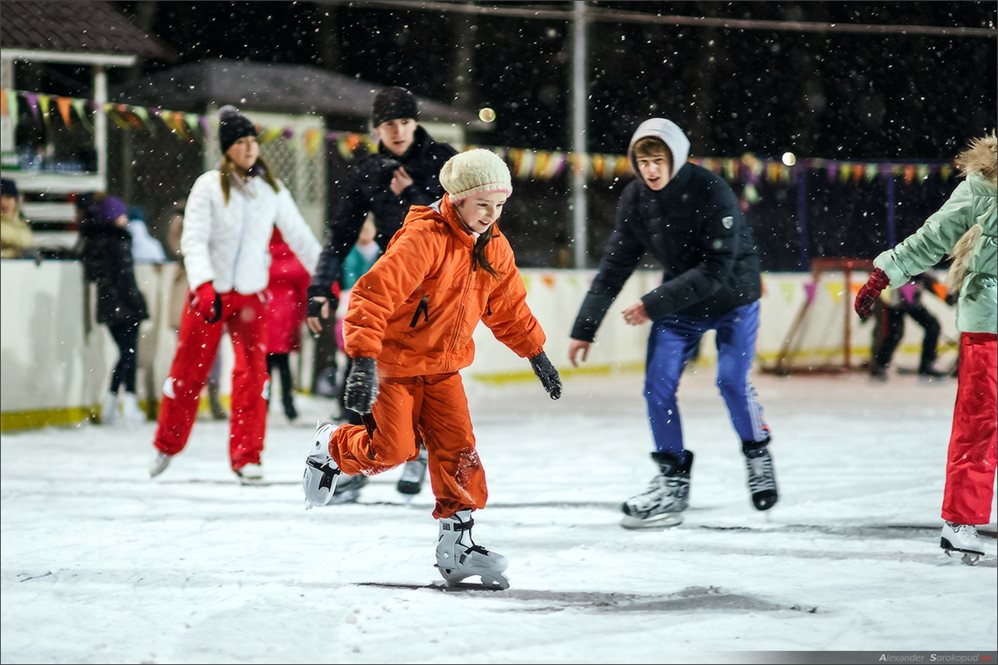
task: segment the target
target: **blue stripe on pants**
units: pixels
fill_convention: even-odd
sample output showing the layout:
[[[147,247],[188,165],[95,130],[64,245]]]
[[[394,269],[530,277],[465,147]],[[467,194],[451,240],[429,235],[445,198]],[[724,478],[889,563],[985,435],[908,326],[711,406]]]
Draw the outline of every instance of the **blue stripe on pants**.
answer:
[[[733,425],[742,441],[762,441],[768,437],[769,430],[748,375],[754,358],[759,319],[759,302],[754,302],[712,319],[695,319],[679,316],[671,316],[654,322],[649,336],[646,363],[645,394],[649,419],[657,451],[680,456],[684,449],[681,423],[676,394],[682,372],[704,333],[715,328],[718,357],[717,385],[726,404]]]

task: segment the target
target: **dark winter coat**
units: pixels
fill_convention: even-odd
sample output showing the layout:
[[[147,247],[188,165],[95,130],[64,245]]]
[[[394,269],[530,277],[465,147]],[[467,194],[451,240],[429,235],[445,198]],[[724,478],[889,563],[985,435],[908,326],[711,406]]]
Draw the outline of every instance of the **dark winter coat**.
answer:
[[[444,192],[439,182],[439,172],[443,165],[456,151],[448,144],[435,142],[422,127],[417,127],[413,144],[403,156],[397,157],[380,144],[377,152],[362,159],[355,165],[344,195],[336,212],[327,229],[326,241],[312,281],[312,291],[325,295],[329,294],[332,283],[339,278],[343,261],[356,242],[362,225],[368,213],[373,213],[377,231],[376,242],[384,248],[399,229],[411,205],[427,205],[441,198]],[[391,191],[390,184],[394,170],[403,166],[415,182],[398,196]]]
[[[149,318],[146,302],[138,287],[135,277],[130,234],[126,228],[121,228],[109,223],[88,219],[81,224],[81,234],[84,240],[82,258],[86,281],[95,283],[97,288],[97,321],[105,325],[134,324]]]
[[[759,260],[751,229],[741,214],[735,194],[722,178],[697,165],[685,163],[666,187],[657,192],[650,189],[638,178],[626,186],[619,201],[615,228],[607,242],[597,275],[583,303],[571,334],[572,339],[591,342],[609,307],[647,251],[664,266],[663,284],[641,297],[649,317],[654,321],[673,314],[694,318],[712,318],[754,301],[761,296]]]

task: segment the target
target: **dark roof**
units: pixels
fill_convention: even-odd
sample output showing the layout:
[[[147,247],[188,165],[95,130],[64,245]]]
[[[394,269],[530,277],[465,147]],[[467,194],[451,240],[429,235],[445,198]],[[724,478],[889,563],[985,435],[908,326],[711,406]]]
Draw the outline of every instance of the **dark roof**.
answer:
[[[111,101],[157,106],[171,109],[195,112],[203,111],[210,103],[217,106],[232,104],[248,110],[336,115],[365,119],[369,118],[374,95],[385,86],[330,71],[314,66],[227,60],[215,60],[183,65],[165,70],[127,84],[114,87],[109,92]],[[421,120],[459,124],[481,129],[486,128],[475,113],[417,96]]]
[[[3,0],[0,10],[0,43],[5,48],[12,48],[73,53],[96,53],[120,55],[131,55],[168,60],[174,60],[176,55],[153,35],[144,32],[107,2],[93,1],[88,2]]]

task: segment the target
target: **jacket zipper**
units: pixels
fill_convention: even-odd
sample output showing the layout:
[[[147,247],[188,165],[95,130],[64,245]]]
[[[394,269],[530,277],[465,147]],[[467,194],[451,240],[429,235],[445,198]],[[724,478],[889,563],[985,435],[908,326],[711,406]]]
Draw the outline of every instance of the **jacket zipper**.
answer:
[[[475,261],[474,251],[473,249],[471,255],[472,265],[472,269],[468,276],[462,295],[461,302],[458,312],[457,322],[452,340],[448,348],[449,351],[453,351],[456,347],[463,324],[463,316],[466,306],[467,294],[470,289],[471,284],[474,278],[474,274],[477,270],[477,264]]]

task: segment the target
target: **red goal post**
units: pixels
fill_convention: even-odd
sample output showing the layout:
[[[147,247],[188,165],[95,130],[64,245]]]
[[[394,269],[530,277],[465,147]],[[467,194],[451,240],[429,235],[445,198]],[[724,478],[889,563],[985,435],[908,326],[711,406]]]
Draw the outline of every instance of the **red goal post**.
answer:
[[[811,261],[811,280],[806,289],[807,293],[785,337],[774,362],[761,368],[765,372],[783,375],[795,373],[831,373],[848,372],[858,368],[853,365],[854,358],[853,347],[854,328],[859,326],[860,320],[853,310],[854,292],[866,279],[866,274],[874,268],[871,260],[852,258],[819,258]],[[854,275],[855,270],[864,274]]]

